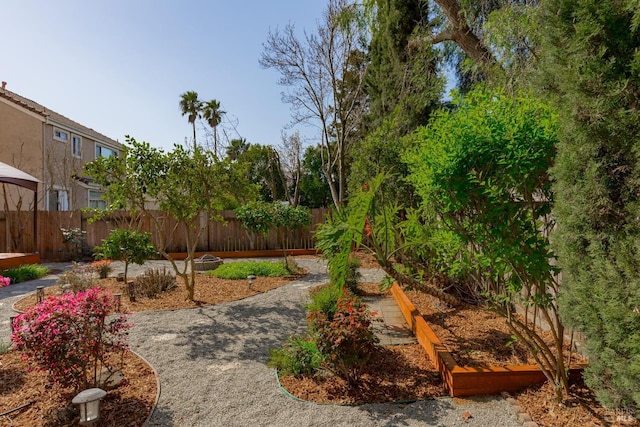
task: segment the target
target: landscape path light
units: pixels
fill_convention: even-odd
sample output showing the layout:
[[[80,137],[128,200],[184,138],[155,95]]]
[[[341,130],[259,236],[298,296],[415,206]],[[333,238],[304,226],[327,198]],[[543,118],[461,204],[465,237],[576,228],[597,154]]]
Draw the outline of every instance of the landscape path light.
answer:
[[[79,406],[80,412],[80,425],[92,425],[98,421],[100,417],[99,410],[100,400],[108,393],[100,388],[91,388],[82,391],[73,398],[72,403]]]
[[[256,276],[254,275],[248,275],[247,277],[249,288],[250,289],[256,278]]]

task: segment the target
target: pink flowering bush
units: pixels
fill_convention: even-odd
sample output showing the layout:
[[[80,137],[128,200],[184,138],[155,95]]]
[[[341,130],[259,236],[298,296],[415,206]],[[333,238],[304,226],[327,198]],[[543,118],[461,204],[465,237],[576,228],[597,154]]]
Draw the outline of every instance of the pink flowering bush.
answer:
[[[0,288],[7,286],[9,286],[11,283],[11,278],[9,277],[5,277],[0,275]]]
[[[77,391],[91,387],[97,387],[97,377],[102,367],[112,370],[114,357],[109,357],[127,351],[126,337],[130,326],[123,315],[108,316],[116,310],[113,294],[96,286],[82,292],[51,296],[36,306],[30,308],[14,320],[14,331],[11,338],[17,349],[22,352],[32,368],[48,372],[50,383],[73,388]]]

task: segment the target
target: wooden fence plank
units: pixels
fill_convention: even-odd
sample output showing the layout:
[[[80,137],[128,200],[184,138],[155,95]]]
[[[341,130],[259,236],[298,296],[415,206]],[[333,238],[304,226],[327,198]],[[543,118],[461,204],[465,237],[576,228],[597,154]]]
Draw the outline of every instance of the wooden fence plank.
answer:
[[[122,211],[105,220],[90,221],[90,216],[77,210],[74,211],[38,211],[38,225],[37,248],[33,247],[33,212],[9,212],[9,216],[0,211],[0,252],[23,252],[28,253],[38,251],[42,260],[60,260],[68,257],[72,249],[71,245],[64,243],[61,228],[69,229],[76,228],[83,230],[86,244],[89,249],[99,244],[107,237],[111,229],[120,227],[131,222],[130,213]],[[267,236],[259,235],[253,236],[244,229],[232,210],[218,212],[223,221],[211,221],[199,239],[196,250],[200,252],[231,252],[258,250],[279,250],[284,248],[277,232],[271,231]],[[311,214],[311,226],[300,230],[281,230],[284,240],[285,249],[314,249],[315,243],[313,232],[318,224],[324,222],[329,209],[312,209]],[[162,235],[173,237],[165,241],[167,252],[186,252],[186,242],[184,227],[179,226],[174,233],[175,221],[165,217],[161,211],[154,211],[152,215],[163,220]],[[161,241],[150,219],[145,218],[137,222],[139,231],[150,232],[155,246]],[[200,219],[202,224],[206,224],[206,215]]]

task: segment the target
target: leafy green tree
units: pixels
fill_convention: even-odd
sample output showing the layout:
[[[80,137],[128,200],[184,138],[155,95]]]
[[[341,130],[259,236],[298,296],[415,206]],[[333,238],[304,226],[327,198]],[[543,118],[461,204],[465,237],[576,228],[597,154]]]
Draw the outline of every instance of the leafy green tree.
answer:
[[[202,104],[202,116],[212,129],[213,130],[214,148],[213,152],[217,157],[218,153],[218,141],[217,128],[222,121],[222,115],[227,113],[221,110],[221,106],[219,101],[214,99],[209,101]]]
[[[128,136],[122,156],[97,159],[85,166],[85,172],[105,189],[105,197],[109,202],[107,210],[98,213],[98,217],[110,213],[113,208],[128,209],[133,213],[140,213],[152,223],[156,232],[159,252],[171,262],[176,274],[184,279],[188,299],[193,300],[195,279],[194,256],[201,235],[207,222],[218,219],[216,210],[232,208],[255,198],[257,189],[246,180],[246,172],[241,164],[218,160],[213,154],[197,147],[191,153],[177,144],[171,153],[151,147],[145,142],[139,143]],[[173,229],[173,233],[182,232],[185,236],[188,256],[181,271],[166,249],[174,234],[164,235],[169,220],[178,224]],[[156,203],[165,215],[157,215],[149,209],[150,202]],[[192,274],[186,273],[190,265]]]
[[[132,263],[140,265],[144,264],[147,260],[158,253],[151,242],[150,233],[141,233],[134,230],[124,229],[113,229],[107,238],[103,240],[102,244],[95,248],[96,255],[101,259],[121,260],[125,263],[124,282],[127,283],[128,269],[129,264]]]
[[[553,161],[557,139],[557,114],[548,106],[529,93],[508,95],[497,90],[478,88],[461,99],[455,99],[458,108],[452,113],[444,111],[436,115],[430,125],[416,131],[420,146],[406,156],[410,171],[409,179],[422,201],[421,209],[433,212],[432,218],[458,235],[468,249],[461,254],[468,262],[479,291],[494,310],[505,317],[511,330],[527,346],[550,382],[554,383],[560,399],[563,391],[568,392],[568,381],[563,356],[564,329],[559,317],[556,296],[558,292],[557,270],[553,265],[554,255],[549,246],[548,235],[553,226],[549,213],[552,200],[551,185],[547,171]],[[554,339],[553,347],[545,344],[535,326],[512,315],[512,306],[517,302],[535,308],[549,326]]]
[[[368,62],[364,88],[369,106],[365,121],[365,130],[362,140],[355,144],[351,152],[349,192],[357,192],[361,185],[381,173],[393,173],[382,185],[388,197],[395,195],[396,199],[411,202],[412,196],[404,181],[408,170],[399,158],[410,140],[402,138],[417,127],[425,124],[433,111],[439,107],[444,87],[444,79],[440,76],[439,64],[442,60],[442,53],[430,44],[410,45],[410,41],[429,29],[433,6],[422,0],[375,0],[376,12],[372,19],[371,38],[368,49]]]
[[[295,230],[309,225],[311,218],[310,212],[308,208],[301,206],[293,206],[280,202],[267,203],[263,202],[252,202],[235,209],[236,216],[250,233],[266,235],[269,231],[273,230],[277,232],[281,248],[286,251],[287,248],[285,239],[287,230]],[[252,247],[254,243],[254,239],[252,239]]]
[[[326,177],[322,170],[322,157],[321,148],[316,146],[310,146],[305,150],[302,162],[302,168],[300,182],[300,204],[311,208],[328,207],[332,201],[329,186],[326,181]]]
[[[239,152],[236,161],[245,165],[247,172],[247,179],[252,183],[258,185],[261,201],[269,202],[287,199],[286,194],[286,184],[279,156],[276,150],[270,146],[265,146],[258,144],[247,144],[238,146]]]
[[[193,127],[193,136],[194,150],[196,146],[196,131],[195,122],[201,115],[202,106],[202,102],[198,98],[198,93],[194,91],[187,91],[181,95],[179,106],[181,110],[182,116],[187,115],[188,121]]]
[[[369,100],[369,110],[367,116],[367,128],[376,129],[390,115],[395,115],[399,136],[406,134],[420,125],[426,124],[431,111],[438,107],[444,86],[442,79],[437,76],[440,53],[430,45],[410,46],[409,41],[429,25],[429,15],[431,7],[428,2],[421,0],[375,0],[376,10],[368,52],[369,59],[364,88]]]
[[[552,172],[556,202],[553,213],[558,225],[554,240],[563,274],[560,301],[564,321],[585,333],[585,349],[591,361],[584,374],[585,381],[595,392],[600,401],[610,407],[632,407],[640,414],[640,328],[640,225],[638,211],[640,203],[640,4],[637,0],[603,1],[587,0],[583,1],[551,0],[544,4],[543,25],[543,57],[541,61],[542,86],[557,103],[562,117],[557,160]]]

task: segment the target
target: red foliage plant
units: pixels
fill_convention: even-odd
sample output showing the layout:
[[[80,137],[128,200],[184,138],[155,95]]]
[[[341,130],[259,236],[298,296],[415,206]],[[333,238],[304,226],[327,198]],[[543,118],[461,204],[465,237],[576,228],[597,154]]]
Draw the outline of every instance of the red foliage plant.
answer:
[[[327,314],[321,311],[314,311],[309,313],[308,318],[313,330],[317,333],[316,341],[319,351],[326,356],[325,367],[336,375],[342,378],[351,386],[357,388],[360,368],[365,365],[376,348],[378,340],[374,333],[372,326],[372,318],[365,304],[359,299],[352,295],[345,294],[337,300],[337,310],[332,319],[328,318]]]
[[[18,316],[14,321],[14,331],[11,338],[17,349],[29,363],[32,369],[49,372],[49,383],[73,388],[76,392],[89,387],[97,387],[98,377],[101,368],[114,370],[112,355],[121,354],[128,349],[126,338],[130,325],[124,315],[109,316],[115,309],[115,301],[112,294],[108,291],[95,287],[82,292],[52,296]]]

